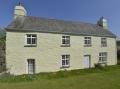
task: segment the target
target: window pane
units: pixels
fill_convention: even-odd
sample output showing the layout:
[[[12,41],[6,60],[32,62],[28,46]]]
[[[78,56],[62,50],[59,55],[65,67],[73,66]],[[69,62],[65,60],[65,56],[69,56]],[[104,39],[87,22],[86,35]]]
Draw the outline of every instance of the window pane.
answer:
[[[69,59],[70,57],[70,55],[66,55],[66,59]]]
[[[36,38],[37,40],[37,36],[34,34],[27,34],[27,44],[32,45],[32,44],[36,44],[37,42]]]
[[[66,65],[65,64],[65,60],[62,60],[62,66]]]
[[[101,53],[99,53],[99,61],[102,62],[106,62],[107,60],[107,53],[105,52]]]
[[[90,40],[88,40],[88,44],[90,44]]]
[[[65,55],[62,55],[62,59],[64,60],[65,59]]]
[[[62,39],[62,44],[65,44],[65,39]]]
[[[85,37],[84,40],[84,44],[87,45],[91,45],[91,37]]]
[[[31,38],[27,38],[27,44],[31,44]]]
[[[107,60],[106,59],[104,56],[102,60],[103,62]]]
[[[62,66],[69,66],[70,55],[62,55]]]
[[[87,44],[87,40],[85,40],[84,43]]]
[[[102,47],[106,47],[107,45],[107,39],[105,38],[101,38],[101,45]]]
[[[62,44],[70,44],[70,36],[62,36]]]
[[[65,38],[65,36],[62,36],[62,38]]]
[[[101,56],[101,53],[99,53],[99,56]]]
[[[32,38],[32,44],[36,44],[36,38]]]
[[[99,61],[103,60],[101,59],[103,58],[99,57]]]
[[[69,44],[70,43],[69,39],[66,39],[66,42],[64,43]]]
[[[36,37],[36,35],[32,35],[32,37]]]
[[[31,37],[31,35],[27,35],[27,37]]]
[[[70,39],[70,36],[66,36],[66,39]]]
[[[66,60],[66,65],[69,65],[69,60]]]

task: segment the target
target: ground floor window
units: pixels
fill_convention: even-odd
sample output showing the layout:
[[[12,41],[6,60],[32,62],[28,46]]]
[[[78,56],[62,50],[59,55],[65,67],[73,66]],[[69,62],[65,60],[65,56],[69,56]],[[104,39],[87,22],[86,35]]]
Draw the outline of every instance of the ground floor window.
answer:
[[[62,55],[62,67],[69,67],[70,65],[70,55]]]
[[[35,60],[33,59],[29,59],[27,60],[28,64],[28,74],[34,74],[35,72]]]
[[[100,53],[99,54],[99,63],[107,63],[107,52],[102,52]]]

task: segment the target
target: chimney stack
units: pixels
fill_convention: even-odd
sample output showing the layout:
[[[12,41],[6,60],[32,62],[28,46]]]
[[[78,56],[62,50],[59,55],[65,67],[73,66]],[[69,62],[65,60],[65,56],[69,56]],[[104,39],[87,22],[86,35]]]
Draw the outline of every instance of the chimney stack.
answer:
[[[103,27],[104,29],[108,29],[108,24],[107,20],[103,17],[101,17],[97,23],[97,25]]]
[[[27,11],[26,10],[22,4],[23,3],[18,2],[20,3],[16,6],[15,5],[14,14],[14,19],[15,19],[19,16],[26,16],[27,15]]]

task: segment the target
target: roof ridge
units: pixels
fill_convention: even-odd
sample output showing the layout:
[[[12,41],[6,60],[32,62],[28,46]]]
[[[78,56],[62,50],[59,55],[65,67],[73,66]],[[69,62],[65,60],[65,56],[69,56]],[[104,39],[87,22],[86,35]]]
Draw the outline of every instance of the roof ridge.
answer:
[[[36,18],[49,20],[59,21],[72,23],[77,24],[83,24],[94,25],[97,26],[95,25],[99,26],[96,24],[90,23],[79,21],[67,20],[62,19],[58,19],[46,17],[34,16],[24,16],[27,17]]]

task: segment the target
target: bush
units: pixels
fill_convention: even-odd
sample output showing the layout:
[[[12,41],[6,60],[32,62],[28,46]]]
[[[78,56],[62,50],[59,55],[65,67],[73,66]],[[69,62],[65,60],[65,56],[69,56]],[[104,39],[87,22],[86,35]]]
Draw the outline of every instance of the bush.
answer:
[[[119,61],[120,59],[120,50],[117,51],[117,57]]]
[[[6,67],[4,66],[0,66],[0,73],[6,71]]]
[[[117,46],[120,46],[120,41],[117,41]]]
[[[105,67],[106,65],[107,64],[98,63],[96,65],[95,63],[95,68],[100,68],[101,69]]]
[[[117,64],[120,65],[120,60],[119,61],[118,59]]]

